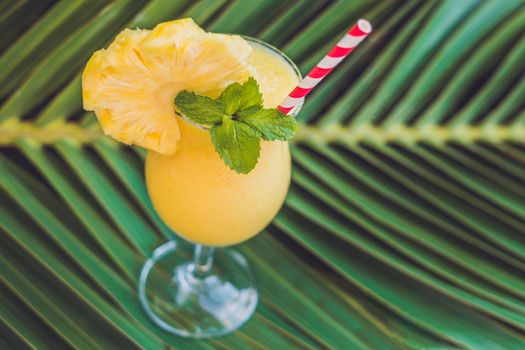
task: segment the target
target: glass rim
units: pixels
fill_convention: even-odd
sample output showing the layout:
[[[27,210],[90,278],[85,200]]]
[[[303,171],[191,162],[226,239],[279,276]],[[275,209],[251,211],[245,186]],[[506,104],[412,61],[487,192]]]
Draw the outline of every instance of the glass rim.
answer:
[[[299,83],[302,79],[302,75],[299,69],[292,59],[286,55],[286,54],[276,47],[264,41],[250,36],[244,35],[239,35],[244,39],[249,42],[251,42],[261,46],[271,51],[283,59],[292,69],[296,75]],[[211,127],[206,126],[195,123],[190,120],[180,112],[176,111],[175,110],[175,114],[188,123],[194,126],[204,130],[209,130]],[[290,111],[288,115],[295,118],[301,109],[304,102],[304,98]],[[229,35],[235,35],[234,33]]]

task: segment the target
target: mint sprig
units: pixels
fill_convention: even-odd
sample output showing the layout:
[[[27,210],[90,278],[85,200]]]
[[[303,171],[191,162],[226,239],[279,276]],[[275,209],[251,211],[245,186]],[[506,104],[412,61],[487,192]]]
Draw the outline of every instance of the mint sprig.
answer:
[[[296,120],[276,109],[264,109],[262,95],[259,90],[259,86],[254,78],[249,78],[244,84],[234,83],[228,86],[217,99],[202,96],[186,90],[179,92],[175,99],[176,108],[187,118],[193,122],[210,128],[210,136],[215,149],[221,158],[230,168],[239,173],[247,174],[256,166],[260,153],[260,140],[273,141],[278,140],[285,141],[292,138],[296,130]]]

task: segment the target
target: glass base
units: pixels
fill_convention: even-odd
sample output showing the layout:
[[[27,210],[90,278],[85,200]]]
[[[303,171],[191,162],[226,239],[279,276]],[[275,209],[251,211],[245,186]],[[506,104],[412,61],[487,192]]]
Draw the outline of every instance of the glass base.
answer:
[[[193,255],[194,246],[188,243],[170,241],[157,248],[146,262],[142,269],[138,288],[140,300],[144,309],[151,319],[164,330],[183,337],[204,338],[223,335],[234,331],[246,322],[254,313],[258,300],[258,295],[254,279],[246,260],[242,255],[231,249],[216,249],[210,271],[202,277],[194,270]]]

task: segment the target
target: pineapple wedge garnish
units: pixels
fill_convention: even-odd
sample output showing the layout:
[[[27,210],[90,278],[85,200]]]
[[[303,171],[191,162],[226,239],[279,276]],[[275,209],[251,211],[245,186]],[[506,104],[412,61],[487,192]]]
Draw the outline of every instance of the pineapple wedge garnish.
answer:
[[[174,99],[180,90],[188,90],[215,98],[231,83],[244,81],[255,73],[248,61],[253,48],[240,36],[209,33],[200,28],[192,19],[181,19],[159,24],[153,30],[127,29],[121,32],[107,48],[95,52],[88,62],[82,77],[82,87],[84,108],[95,112],[105,134],[114,138],[123,143],[136,145],[167,155],[175,153],[180,134],[179,124],[174,107]]]

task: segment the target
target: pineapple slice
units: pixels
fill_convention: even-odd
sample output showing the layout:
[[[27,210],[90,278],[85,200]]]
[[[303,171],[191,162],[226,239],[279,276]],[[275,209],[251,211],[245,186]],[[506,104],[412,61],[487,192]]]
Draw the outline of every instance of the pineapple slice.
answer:
[[[82,77],[83,104],[85,109],[94,111],[105,133],[123,143],[136,145],[167,155],[175,153],[180,134],[179,126],[174,107],[174,99],[180,90],[189,90],[212,97],[218,96],[223,89],[231,83],[243,81],[256,73],[249,63],[252,48],[241,36],[207,33],[190,19],[182,19],[159,24],[152,30],[125,30],[120,33],[109,47],[95,52],[88,62]]]

